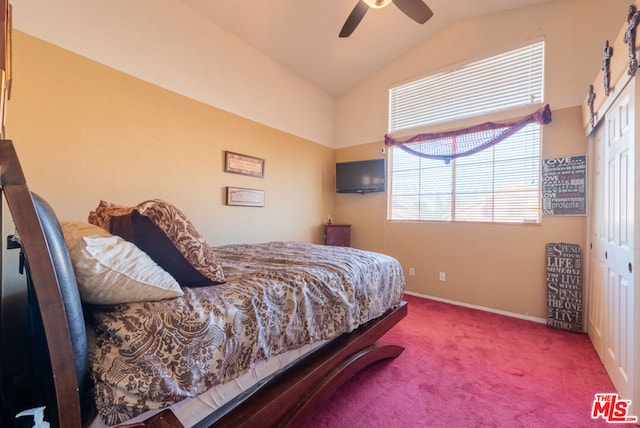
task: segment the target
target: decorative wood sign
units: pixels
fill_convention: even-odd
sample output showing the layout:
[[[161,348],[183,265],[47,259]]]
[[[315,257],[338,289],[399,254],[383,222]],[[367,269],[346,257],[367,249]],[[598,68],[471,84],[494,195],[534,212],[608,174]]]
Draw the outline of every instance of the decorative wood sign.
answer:
[[[542,173],[542,207],[543,215],[572,215],[577,216],[582,215],[586,215],[586,154],[576,156],[543,160]]]
[[[252,189],[233,187],[227,187],[226,200],[227,205],[236,206],[264,207],[265,202],[265,194],[263,190]]]
[[[581,248],[578,244],[558,243],[548,243],[546,247],[547,269],[547,326],[581,333],[583,329],[583,317],[582,313],[583,305],[582,297],[583,293]]]
[[[245,155],[228,151],[225,151],[225,172],[229,172],[234,173],[262,178],[264,177],[265,160],[257,157]]]

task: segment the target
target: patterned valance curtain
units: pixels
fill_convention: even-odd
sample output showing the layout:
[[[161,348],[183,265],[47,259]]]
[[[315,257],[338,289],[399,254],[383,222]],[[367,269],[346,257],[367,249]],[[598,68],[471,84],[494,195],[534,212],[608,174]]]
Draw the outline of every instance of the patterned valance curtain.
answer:
[[[425,158],[444,160],[447,164],[454,158],[471,155],[492,146],[514,134],[530,123],[547,124],[551,122],[551,111],[548,104],[535,112],[515,122],[509,123],[500,123],[488,122],[471,127],[442,133],[420,134],[404,141],[396,140],[390,134],[385,135],[385,145],[394,146],[414,155]]]

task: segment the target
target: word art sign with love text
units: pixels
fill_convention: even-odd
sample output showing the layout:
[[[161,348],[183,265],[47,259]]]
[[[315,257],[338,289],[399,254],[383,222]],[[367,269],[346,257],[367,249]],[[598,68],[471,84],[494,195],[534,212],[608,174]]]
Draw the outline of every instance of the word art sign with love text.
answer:
[[[542,167],[542,211],[544,216],[557,215],[581,216],[586,215],[586,173],[587,161],[585,155],[576,156],[543,160]]]

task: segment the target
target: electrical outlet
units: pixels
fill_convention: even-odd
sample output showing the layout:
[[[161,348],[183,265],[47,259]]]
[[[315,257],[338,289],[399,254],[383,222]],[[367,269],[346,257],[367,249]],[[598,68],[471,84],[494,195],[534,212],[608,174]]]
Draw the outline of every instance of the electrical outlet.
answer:
[[[443,282],[447,281],[446,280],[446,273],[444,272],[440,272],[439,275],[439,280]]]
[[[409,276],[415,276],[415,268],[411,267],[409,269]]]

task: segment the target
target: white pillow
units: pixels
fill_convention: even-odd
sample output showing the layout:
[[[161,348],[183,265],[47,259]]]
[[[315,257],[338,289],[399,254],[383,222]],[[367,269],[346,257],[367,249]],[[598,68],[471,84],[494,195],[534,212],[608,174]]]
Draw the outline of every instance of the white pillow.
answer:
[[[109,233],[100,227],[87,223],[76,221],[60,221],[67,247],[70,254],[81,298],[85,303],[98,304],[113,304],[159,300],[181,296],[183,292],[175,279],[160,267],[145,253],[133,244]]]

